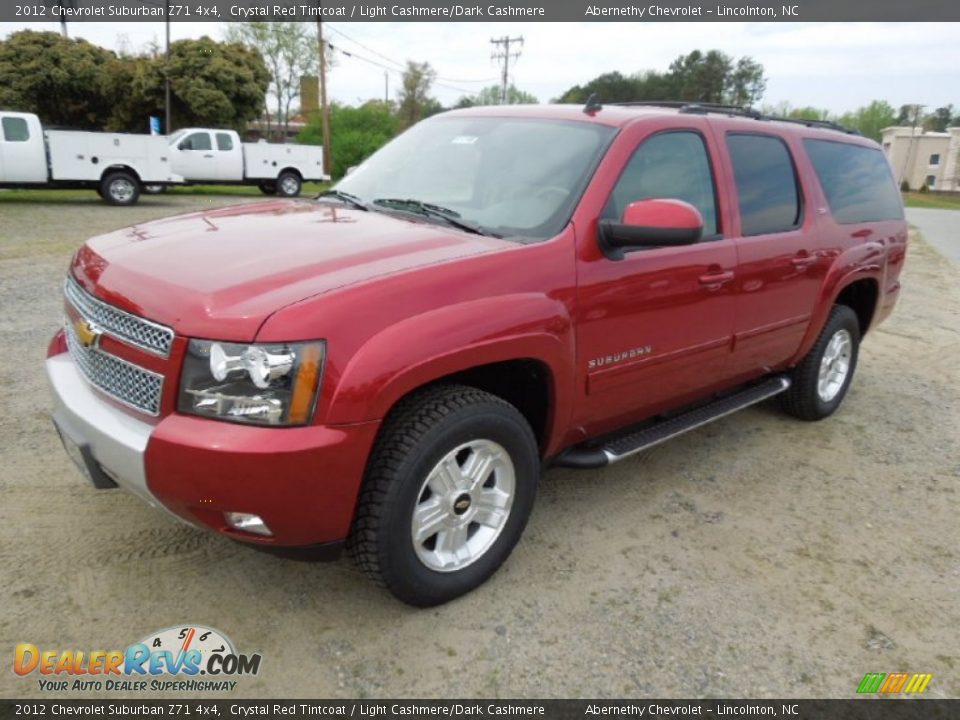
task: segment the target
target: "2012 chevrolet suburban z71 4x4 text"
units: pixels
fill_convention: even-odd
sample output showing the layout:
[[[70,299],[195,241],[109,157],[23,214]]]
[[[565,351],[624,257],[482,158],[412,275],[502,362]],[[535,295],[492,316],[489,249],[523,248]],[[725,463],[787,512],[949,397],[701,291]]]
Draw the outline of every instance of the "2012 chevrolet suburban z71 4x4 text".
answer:
[[[887,161],[877,144],[835,127],[770,119],[747,111],[706,106],[599,106],[479,107],[425,120],[391,142],[318,199],[265,201],[159,220],[91,239],[74,255],[65,286],[66,326],[51,341],[46,365],[55,400],[54,419],[66,448],[97,487],[123,486],[186,521],[246,542],[279,548],[338,550],[344,545],[367,573],[408,604],[429,605],[449,600],[481,584],[506,560],[528,520],[543,465],[600,467],[765,398],[780,395],[787,413],[816,421],[836,411],[851,383],[862,337],[891,312],[898,295],[908,236],[901,201]]]

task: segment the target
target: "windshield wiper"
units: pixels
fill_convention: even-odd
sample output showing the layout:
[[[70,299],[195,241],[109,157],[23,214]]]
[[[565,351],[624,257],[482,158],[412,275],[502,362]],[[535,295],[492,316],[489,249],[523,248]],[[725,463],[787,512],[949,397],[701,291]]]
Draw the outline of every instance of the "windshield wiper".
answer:
[[[441,220],[454,227],[475,234],[496,237],[501,237],[475,223],[462,219],[459,213],[451,209],[414,199],[392,198],[380,198],[372,201],[373,204],[389,209],[410,212]]]
[[[319,193],[314,199],[320,199],[325,197],[329,197],[337,199],[357,209],[367,211],[371,209],[367,203],[357,196],[335,189],[331,189]]]

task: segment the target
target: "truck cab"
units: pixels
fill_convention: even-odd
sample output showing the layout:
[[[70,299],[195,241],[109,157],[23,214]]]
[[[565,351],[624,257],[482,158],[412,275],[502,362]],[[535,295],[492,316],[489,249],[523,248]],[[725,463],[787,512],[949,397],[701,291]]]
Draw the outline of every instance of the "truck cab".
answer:
[[[21,184],[42,184],[48,181],[48,171],[43,127],[35,114],[4,111],[0,111],[0,183]]]
[[[239,135],[232,130],[191,129],[178,130],[170,139],[171,162],[175,172],[194,182],[208,182],[213,183],[234,182],[244,176],[243,154]]]

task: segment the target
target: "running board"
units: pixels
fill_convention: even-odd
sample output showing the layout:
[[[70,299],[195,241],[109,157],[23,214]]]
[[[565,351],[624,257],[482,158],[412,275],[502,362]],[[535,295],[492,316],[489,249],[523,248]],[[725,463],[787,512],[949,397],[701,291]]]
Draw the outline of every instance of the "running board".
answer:
[[[787,376],[781,374],[733,394],[638,430],[614,437],[601,444],[589,446],[576,446],[563,451],[554,461],[555,465],[577,468],[596,468],[617,462],[673,438],[786,391],[791,383]]]

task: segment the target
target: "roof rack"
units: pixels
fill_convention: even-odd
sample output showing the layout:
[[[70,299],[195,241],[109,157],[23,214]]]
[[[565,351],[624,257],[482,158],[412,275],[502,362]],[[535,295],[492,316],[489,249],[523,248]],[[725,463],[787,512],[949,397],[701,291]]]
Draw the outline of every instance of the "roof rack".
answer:
[[[765,121],[785,122],[803,125],[807,127],[829,129],[853,135],[860,135],[860,132],[831,121],[765,115],[752,107],[715,103],[691,101],[631,101],[610,103],[610,105],[628,107],[661,107],[678,109],[679,113],[698,114],[714,113]]]

